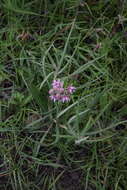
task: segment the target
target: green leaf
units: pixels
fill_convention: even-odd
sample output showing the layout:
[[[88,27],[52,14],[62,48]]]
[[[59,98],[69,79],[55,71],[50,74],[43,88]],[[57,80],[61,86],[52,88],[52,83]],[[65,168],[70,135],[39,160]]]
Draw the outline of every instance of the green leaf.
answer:
[[[30,91],[35,101],[38,105],[40,108],[42,112],[47,112],[48,109],[47,104],[47,99],[45,93],[41,93],[38,88],[34,85],[30,85],[32,86],[29,86]]]

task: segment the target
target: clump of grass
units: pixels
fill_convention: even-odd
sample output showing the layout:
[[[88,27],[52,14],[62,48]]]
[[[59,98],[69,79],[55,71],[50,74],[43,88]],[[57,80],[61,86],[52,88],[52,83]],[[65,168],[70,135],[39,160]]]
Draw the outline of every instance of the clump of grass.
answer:
[[[1,49],[0,54],[1,58],[0,65],[0,136],[1,140],[0,147],[0,188],[7,190],[37,190],[46,189],[69,190],[74,189],[79,190],[83,189],[87,190],[94,189],[102,190],[113,189],[118,190],[125,189],[127,185],[126,164],[126,149],[127,99],[126,61],[127,57],[126,50],[126,40],[127,36],[126,17],[127,5],[126,1],[98,1],[54,0],[29,1],[19,0],[3,0],[0,5],[1,15],[1,30],[0,35]],[[51,87],[52,80],[58,78],[65,83],[65,87],[72,83],[76,87],[76,91],[69,102],[64,104],[57,102],[54,103],[50,100],[48,92]]]

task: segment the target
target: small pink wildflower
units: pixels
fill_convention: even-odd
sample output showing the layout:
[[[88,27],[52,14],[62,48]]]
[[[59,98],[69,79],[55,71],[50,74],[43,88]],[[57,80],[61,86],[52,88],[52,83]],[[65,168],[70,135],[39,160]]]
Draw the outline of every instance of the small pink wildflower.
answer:
[[[61,100],[64,104],[64,102],[69,102],[70,100],[69,96],[63,96]]]
[[[76,88],[73,86],[68,86],[67,91],[69,92],[67,93],[73,94],[71,93],[75,92]]]
[[[54,87],[52,88],[62,88],[63,87],[63,83],[59,80],[53,80],[52,86]]]
[[[57,93],[63,93],[64,92],[64,88],[62,88],[60,87],[61,88],[56,87],[58,88],[54,87],[53,90]]]
[[[59,80],[53,80],[52,85],[52,89],[49,90],[49,94],[50,94],[49,98],[53,101],[55,102],[58,101],[65,103],[63,102],[69,102],[70,100],[70,95],[74,93],[72,92],[75,92],[76,88],[73,86],[71,86],[71,85],[66,88],[63,88],[63,82],[62,82]]]
[[[55,96],[54,95],[50,95],[52,96],[49,96],[51,100],[53,100],[55,102],[57,100]]]

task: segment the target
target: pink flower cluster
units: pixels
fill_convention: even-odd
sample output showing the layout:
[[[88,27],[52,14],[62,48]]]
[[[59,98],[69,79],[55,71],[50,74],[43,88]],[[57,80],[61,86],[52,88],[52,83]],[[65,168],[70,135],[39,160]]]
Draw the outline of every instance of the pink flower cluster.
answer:
[[[62,103],[70,101],[70,95],[74,93],[72,92],[75,92],[76,88],[73,86],[71,86],[71,85],[66,88],[63,87],[63,82],[62,82],[59,80],[53,80],[52,85],[52,89],[49,90],[49,92],[50,96],[49,96],[52,101],[53,99],[54,103],[55,101],[64,102]]]

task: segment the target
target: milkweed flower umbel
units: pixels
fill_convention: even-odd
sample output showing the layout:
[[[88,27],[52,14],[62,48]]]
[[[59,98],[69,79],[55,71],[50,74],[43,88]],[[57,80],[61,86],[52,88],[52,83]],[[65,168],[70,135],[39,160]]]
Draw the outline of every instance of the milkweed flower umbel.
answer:
[[[56,102],[57,101],[65,103],[63,102],[69,102],[70,100],[70,95],[74,93],[72,92],[75,92],[76,88],[75,87],[71,85],[66,88],[63,87],[63,81],[62,83],[59,79],[57,80],[53,80],[52,85],[52,89],[49,90],[49,95],[51,96],[49,96],[52,101]]]

